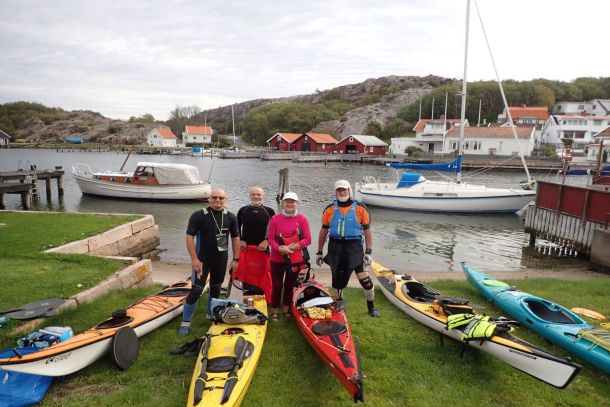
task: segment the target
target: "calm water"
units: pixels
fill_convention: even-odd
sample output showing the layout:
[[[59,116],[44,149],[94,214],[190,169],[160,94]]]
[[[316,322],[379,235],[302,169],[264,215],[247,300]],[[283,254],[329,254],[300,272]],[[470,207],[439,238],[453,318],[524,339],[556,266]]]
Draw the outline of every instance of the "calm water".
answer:
[[[439,215],[370,208],[374,238],[374,257],[389,267],[404,271],[462,271],[458,262],[463,261],[486,270],[513,270],[526,266],[540,266],[550,259],[527,249],[528,237],[524,232],[522,221],[515,215]],[[210,177],[213,186],[225,189],[229,197],[229,209],[236,212],[238,208],[248,203],[248,188],[253,185],[261,185],[267,192],[267,204],[275,208],[275,197],[278,189],[278,169],[290,167],[292,190],[298,193],[302,201],[300,209],[310,219],[315,251],[322,210],[333,197],[333,186],[336,179],[345,178],[354,183],[359,181],[366,175],[389,178],[395,176],[395,170],[382,166],[330,163],[295,164],[287,161],[229,160],[181,156],[154,156],[133,154],[124,168],[132,170],[138,161],[173,162],[195,165],[204,179]],[[82,162],[94,167],[118,170],[127,156],[123,153],[72,152],[58,152],[50,150],[1,149],[0,154],[0,171],[10,171],[35,165],[40,169],[62,166],[66,172],[64,183],[65,195],[60,203],[57,197],[56,182],[53,183],[53,196],[48,203],[43,190],[39,201],[33,209],[75,212],[145,213],[154,215],[161,232],[161,261],[188,261],[184,240],[186,223],[191,213],[201,206],[197,203],[156,203],[113,200],[82,196],[70,172],[73,163]],[[486,174],[493,183],[513,183],[523,179],[523,174]],[[21,209],[19,195],[5,195],[6,209]]]

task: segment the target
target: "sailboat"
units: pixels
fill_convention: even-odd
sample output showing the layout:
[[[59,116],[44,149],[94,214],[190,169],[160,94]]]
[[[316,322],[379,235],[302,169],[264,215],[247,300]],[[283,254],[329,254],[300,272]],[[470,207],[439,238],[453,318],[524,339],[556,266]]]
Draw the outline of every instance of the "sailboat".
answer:
[[[533,182],[530,176],[522,153],[519,147],[519,154],[527,176],[527,182],[522,186],[514,188],[497,188],[461,182],[461,171],[463,155],[467,86],[468,40],[469,32],[470,0],[467,3],[466,23],[464,69],[461,98],[461,113],[458,154],[454,161],[444,164],[422,164],[392,163],[390,166],[396,169],[408,169],[427,170],[456,173],[455,180],[434,181],[425,178],[421,173],[404,172],[397,183],[380,182],[372,177],[366,177],[356,187],[360,201],[369,205],[397,209],[417,211],[457,213],[479,212],[516,212],[535,199],[536,192],[533,188]],[[513,123],[501,83],[498,77],[500,89],[508,115],[509,123]],[[517,139],[515,129],[513,124],[513,136]]]

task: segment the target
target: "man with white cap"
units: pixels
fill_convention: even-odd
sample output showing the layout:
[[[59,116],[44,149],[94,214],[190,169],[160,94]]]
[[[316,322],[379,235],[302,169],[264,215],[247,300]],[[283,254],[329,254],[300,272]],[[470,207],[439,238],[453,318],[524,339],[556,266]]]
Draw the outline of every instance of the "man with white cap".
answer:
[[[370,216],[365,206],[353,199],[353,193],[350,183],[346,180],[340,180],[335,183],[335,200],[325,208],[322,217],[322,226],[319,233],[318,242],[318,251],[316,255],[316,263],[321,267],[324,261],[330,266],[332,274],[332,285],[336,299],[340,307],[345,305],[342,296],[342,291],[346,287],[352,272],[354,271],[364,291],[370,317],[379,317],[380,315],[374,304],[374,285],[368,273],[364,268],[372,263],[372,232],[370,228]],[[323,258],[323,249],[328,236],[329,242],[327,255]],[[362,245],[363,237],[365,245]]]

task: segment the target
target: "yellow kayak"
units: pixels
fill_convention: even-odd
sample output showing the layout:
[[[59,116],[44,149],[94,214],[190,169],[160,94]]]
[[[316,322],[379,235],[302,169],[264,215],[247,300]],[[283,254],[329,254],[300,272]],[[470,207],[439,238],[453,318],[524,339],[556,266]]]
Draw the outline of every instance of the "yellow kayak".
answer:
[[[187,406],[239,406],[242,402],[253,376],[260,357],[267,329],[267,303],[263,296],[253,296],[253,307],[260,318],[258,322],[238,323],[227,323],[221,320],[211,325],[204,338],[195,366],[188,395]],[[243,310],[249,308],[242,305],[239,309]],[[232,319],[228,316],[224,321]]]

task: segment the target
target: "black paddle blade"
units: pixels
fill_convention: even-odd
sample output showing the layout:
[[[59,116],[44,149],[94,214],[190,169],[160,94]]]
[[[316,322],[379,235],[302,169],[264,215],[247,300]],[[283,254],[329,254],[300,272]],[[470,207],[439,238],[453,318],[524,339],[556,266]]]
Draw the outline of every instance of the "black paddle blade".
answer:
[[[205,380],[200,377],[196,379],[194,391],[194,397],[193,401],[194,405],[198,405],[202,400],[203,391],[205,390]]]
[[[44,308],[51,309],[56,308],[64,303],[66,301],[62,298],[50,298],[52,299],[47,299],[39,301],[32,302],[9,310],[4,311],[0,311],[0,315],[6,314],[18,311]]]
[[[126,326],[119,329],[115,335],[113,341],[111,352],[112,357],[117,366],[122,370],[126,370],[134,363],[138,356],[139,352],[139,343],[138,338],[134,330],[130,326]]]
[[[208,355],[211,343],[211,336],[204,336],[204,343],[201,350],[202,357],[201,364],[201,368],[199,376],[196,380],[195,384],[194,393],[194,404],[197,405],[202,399],[203,393],[205,389],[205,385],[207,381],[207,374],[206,374],[208,359]]]
[[[236,352],[236,359],[233,368],[229,374],[228,379],[225,384],[223,394],[221,401],[221,404],[225,404],[229,399],[236,384],[238,380],[237,372],[239,368],[243,361],[249,357],[252,353],[254,349],[254,345],[251,343],[244,340],[243,337],[239,337],[236,343],[235,350],[238,351],[238,342],[244,343],[240,353]]]

